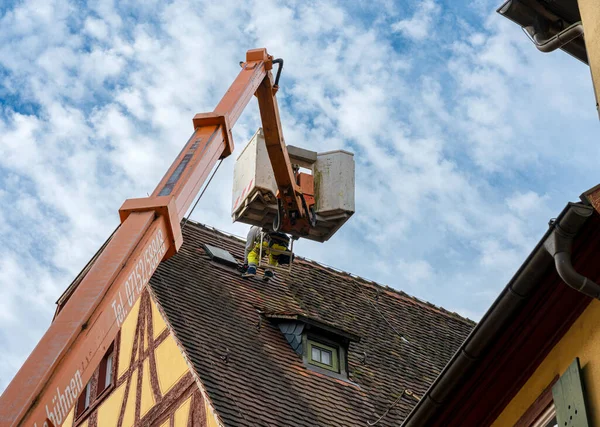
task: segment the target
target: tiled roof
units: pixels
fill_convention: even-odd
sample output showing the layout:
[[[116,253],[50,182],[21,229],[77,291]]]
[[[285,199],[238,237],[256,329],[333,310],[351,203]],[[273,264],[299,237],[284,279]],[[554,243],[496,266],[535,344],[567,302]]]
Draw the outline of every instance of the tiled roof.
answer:
[[[184,230],[184,243],[179,253],[161,265],[151,281],[151,286],[175,333],[205,387],[218,414],[226,426],[363,426],[376,421],[405,390],[422,395],[474,326],[473,322],[402,293],[301,258],[295,259],[291,275],[279,273],[273,281],[265,282],[257,278],[244,281],[235,269],[211,261],[201,246],[207,243],[227,250],[242,262],[244,241],[198,224],[189,223]],[[359,336],[361,341],[350,343],[348,358],[350,381],[344,381],[307,369],[277,326],[260,313],[286,313],[308,317]],[[408,394],[403,396],[376,425],[397,427],[417,401]]]

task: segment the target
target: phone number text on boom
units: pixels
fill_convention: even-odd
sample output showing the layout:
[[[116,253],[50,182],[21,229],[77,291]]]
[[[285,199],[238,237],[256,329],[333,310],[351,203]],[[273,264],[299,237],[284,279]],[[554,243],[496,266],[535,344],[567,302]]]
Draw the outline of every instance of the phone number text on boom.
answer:
[[[154,237],[149,243],[140,257],[136,260],[131,272],[124,283],[125,298],[124,300],[120,289],[112,304],[118,327],[122,327],[121,326],[131,308],[137,300],[143,289],[150,279],[153,273],[162,259],[166,251],[163,233],[160,228]]]

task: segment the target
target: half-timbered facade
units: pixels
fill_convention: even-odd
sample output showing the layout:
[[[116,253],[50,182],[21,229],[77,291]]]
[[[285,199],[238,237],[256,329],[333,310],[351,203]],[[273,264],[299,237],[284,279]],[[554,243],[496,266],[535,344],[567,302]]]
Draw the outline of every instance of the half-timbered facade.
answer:
[[[162,427],[185,427],[192,426],[211,427],[219,425],[212,409],[205,398],[203,392],[196,382],[172,331],[168,327],[151,296],[146,289],[127,317],[117,338],[79,398],[77,403],[64,420],[59,418],[61,411],[54,411],[54,425],[90,427],[109,426],[125,427],[154,425]]]

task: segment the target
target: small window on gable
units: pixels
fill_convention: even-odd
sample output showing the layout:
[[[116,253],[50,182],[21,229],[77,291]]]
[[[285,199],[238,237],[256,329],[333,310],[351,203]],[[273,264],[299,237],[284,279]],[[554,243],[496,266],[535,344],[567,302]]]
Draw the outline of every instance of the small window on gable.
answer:
[[[106,370],[105,384],[105,388],[112,384],[112,373],[113,361],[114,357],[112,353],[108,356]]]
[[[91,382],[87,382],[89,383],[86,385],[84,402],[84,406],[86,409],[90,406],[91,400]]]
[[[94,400],[98,399],[102,393],[112,385],[114,380],[113,376],[115,359],[114,344],[113,342],[104,356],[97,369],[97,376],[98,380],[95,387],[93,395]],[[75,412],[76,418],[83,414],[88,409],[92,403],[92,381],[90,380],[85,387],[77,401]]]
[[[308,349],[309,363],[316,366],[336,372],[339,372],[339,353],[338,348],[326,345],[312,340],[308,340]]]
[[[99,395],[111,385],[113,380],[114,351],[114,346],[111,346],[100,363],[99,370],[98,386],[97,395]]]
[[[77,403],[76,414],[77,417],[84,413],[89,407],[91,403],[91,380],[86,386],[79,398]]]

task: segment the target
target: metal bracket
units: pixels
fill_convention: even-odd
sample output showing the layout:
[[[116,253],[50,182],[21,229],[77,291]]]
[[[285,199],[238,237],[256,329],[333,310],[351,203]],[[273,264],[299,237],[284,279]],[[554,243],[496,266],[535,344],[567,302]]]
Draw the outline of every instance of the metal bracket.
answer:
[[[144,212],[153,211],[158,215],[162,215],[165,219],[167,225],[168,237],[171,242],[169,248],[164,257],[165,261],[177,252],[183,243],[183,239],[174,196],[157,196],[159,197],[135,198],[125,200],[119,211],[120,218],[122,223],[128,218],[131,213],[136,212]]]
[[[294,239],[290,239],[291,241],[291,246],[289,251],[278,251],[279,254],[285,254],[290,256],[290,260],[289,267],[286,268],[277,266],[272,266],[267,263],[266,264],[262,262],[263,256],[263,249],[264,233],[261,232],[261,235],[259,249],[259,262],[258,267],[266,268],[284,272],[291,274],[292,267],[293,261],[293,251]]]
[[[275,81],[273,87],[274,90],[276,91],[278,88],[279,81],[283,67],[283,59],[279,58],[272,61],[273,64],[278,64],[279,66],[276,75]]]
[[[193,121],[194,130],[204,126],[221,126],[222,131],[225,144],[225,148],[220,158],[222,159],[228,157],[233,152],[234,148],[233,139],[229,122],[229,116],[213,112],[207,113],[199,113],[194,116]]]

